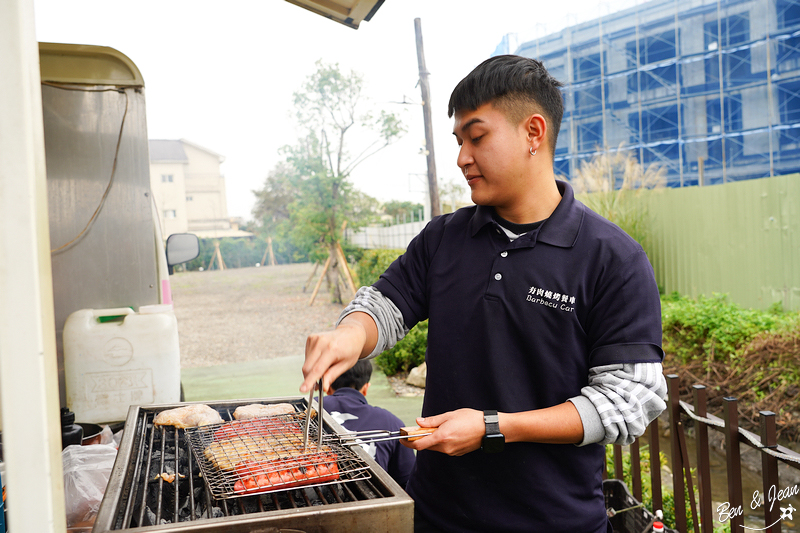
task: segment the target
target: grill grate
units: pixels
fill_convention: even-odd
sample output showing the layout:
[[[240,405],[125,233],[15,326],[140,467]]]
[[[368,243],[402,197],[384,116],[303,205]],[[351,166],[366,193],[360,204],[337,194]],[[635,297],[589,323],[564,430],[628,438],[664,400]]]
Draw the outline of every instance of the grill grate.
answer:
[[[371,478],[368,465],[350,449],[333,440],[329,433],[324,445],[319,449],[315,438],[310,438],[308,449],[303,449],[303,427],[304,413],[295,413],[188,428],[185,432],[192,452],[212,496],[217,499],[240,497],[250,494],[261,494],[311,484],[315,485]],[[310,433],[319,435],[319,426],[312,421]]]
[[[413,503],[391,479],[356,447],[358,451],[331,442],[323,445],[334,451],[340,479],[310,485],[228,498],[217,498],[208,485],[208,479],[190,444],[192,430],[177,429],[171,426],[153,426],[153,418],[161,411],[175,406],[131,407],[117,458],[93,531],[98,533],[156,527],[158,531],[190,531],[195,532],[250,531],[254,524],[289,526],[300,523],[305,531],[344,531],[349,520],[359,517],[387,519],[404,531],[410,522]],[[219,412],[224,420],[231,420],[231,413],[240,402],[208,403]],[[338,426],[325,414],[324,432],[335,434]],[[305,399],[291,398],[298,410],[305,410]],[[216,425],[217,430],[226,425]]]

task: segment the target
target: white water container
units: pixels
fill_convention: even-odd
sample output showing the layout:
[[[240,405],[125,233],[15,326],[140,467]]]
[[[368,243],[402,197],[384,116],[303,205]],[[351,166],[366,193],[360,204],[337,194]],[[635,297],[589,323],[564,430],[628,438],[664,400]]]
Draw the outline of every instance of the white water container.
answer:
[[[63,333],[65,378],[67,406],[73,411],[80,422],[97,423],[125,421],[130,405],[144,405],[158,403],[175,403],[180,401],[180,358],[177,322],[171,305],[141,306],[139,314],[128,308],[102,309],[86,309],[73,312],[66,320]]]

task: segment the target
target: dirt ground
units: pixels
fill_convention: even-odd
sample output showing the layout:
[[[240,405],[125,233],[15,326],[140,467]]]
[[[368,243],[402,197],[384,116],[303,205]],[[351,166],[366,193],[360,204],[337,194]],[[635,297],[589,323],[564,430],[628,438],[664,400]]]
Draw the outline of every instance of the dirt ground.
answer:
[[[308,303],[320,272],[309,280],[314,268],[312,264],[292,264],[267,267],[176,273],[170,278],[174,302],[174,310],[178,320],[182,367],[190,368],[303,354],[307,336],[313,332],[331,329],[344,306],[331,303],[324,284],[313,304]]]

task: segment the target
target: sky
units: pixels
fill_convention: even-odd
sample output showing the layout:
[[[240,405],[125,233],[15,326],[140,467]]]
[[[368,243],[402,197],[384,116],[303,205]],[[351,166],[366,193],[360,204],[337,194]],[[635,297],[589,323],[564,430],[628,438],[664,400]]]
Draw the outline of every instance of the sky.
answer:
[[[426,159],[421,151],[425,143],[415,37],[414,18],[420,18],[430,89],[437,175],[440,186],[463,179],[456,165],[457,149],[446,107],[452,88],[478,64],[490,56],[506,34],[512,34],[520,43],[634,4],[637,0],[546,2],[530,0],[386,0],[374,17],[355,30],[281,0],[236,0],[227,2],[203,0],[139,0],[135,2],[100,0],[34,0],[36,32],[38,41],[111,46],[129,57],[141,71],[145,82],[146,116],[149,139],[185,139],[225,157],[220,170],[225,177],[229,216],[249,220],[256,199],[251,191],[262,188],[269,171],[282,159],[279,148],[296,143],[300,133],[294,118],[292,95],[314,71],[317,60],[363,75],[365,106],[398,114],[408,131],[403,138],[357,167],[350,178],[357,189],[383,202],[396,200],[422,203],[427,196]],[[357,154],[360,144],[356,138],[351,148]]]

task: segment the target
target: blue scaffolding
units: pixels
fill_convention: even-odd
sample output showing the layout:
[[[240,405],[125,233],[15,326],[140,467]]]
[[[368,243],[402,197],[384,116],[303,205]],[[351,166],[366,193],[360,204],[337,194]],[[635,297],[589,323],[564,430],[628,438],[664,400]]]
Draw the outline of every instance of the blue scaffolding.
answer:
[[[556,173],[567,177],[573,175],[582,162],[602,153],[629,152],[644,164],[656,163],[667,171],[667,185],[674,187],[705,185],[800,172],[800,0],[704,0],[689,3],[676,0],[654,0],[521,44],[514,53],[542,60],[552,75],[564,83],[565,111],[555,155]]]

